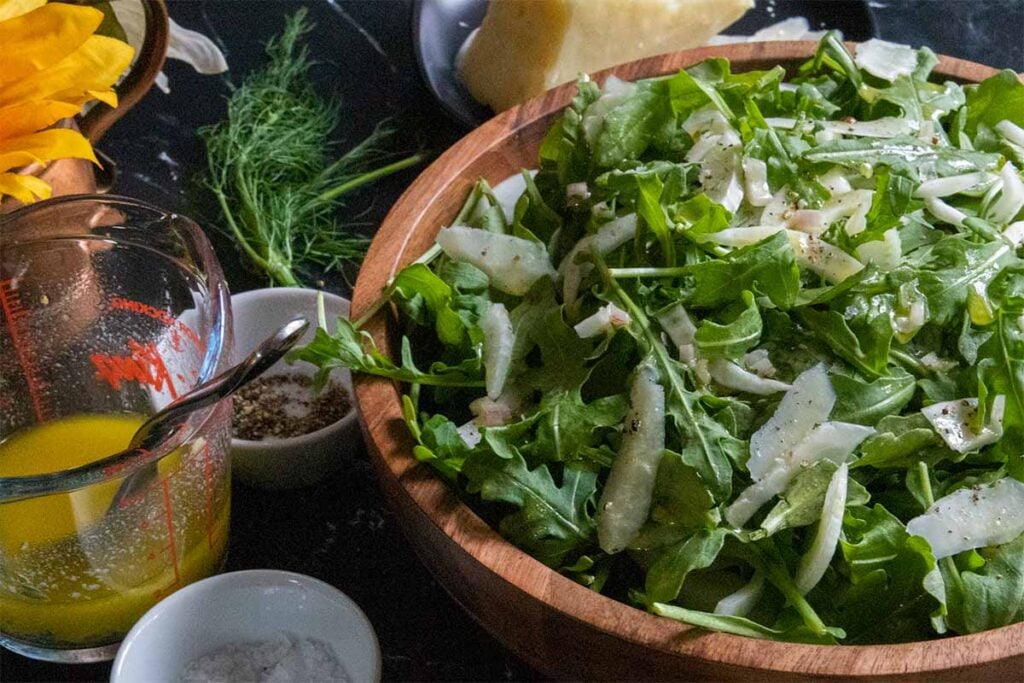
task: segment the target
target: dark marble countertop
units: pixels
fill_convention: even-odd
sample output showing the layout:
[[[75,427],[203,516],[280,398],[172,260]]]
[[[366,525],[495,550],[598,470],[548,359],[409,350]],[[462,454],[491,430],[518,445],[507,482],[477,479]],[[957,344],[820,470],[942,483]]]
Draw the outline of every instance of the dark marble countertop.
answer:
[[[279,31],[284,16],[304,4],[318,26],[310,38],[311,52],[320,62],[316,78],[341,98],[346,111],[339,136],[353,143],[367,136],[382,119],[389,118],[396,130],[395,149],[423,149],[436,155],[461,137],[464,131],[447,117],[422,84],[411,41],[411,0],[322,0],[315,2],[243,0],[169,0],[170,15],[181,24],[212,36],[224,50],[232,70],[223,76],[200,76],[181,63],[169,62],[170,95],[154,90],[107,134],[100,147],[117,161],[121,170],[118,192],[191,215],[209,232],[235,292],[265,285],[263,278],[243,268],[232,244],[214,229],[216,213],[195,186],[194,175],[203,165],[203,150],[195,128],[221,120],[230,88],[262,60],[262,43]],[[374,625],[382,648],[384,680],[530,680],[539,676],[488,635],[437,584],[411,551],[385,504],[366,456],[347,463],[339,473],[314,487],[290,492],[263,492],[235,484],[228,569],[277,568],[309,574],[337,586],[362,607]],[[1024,71],[1024,0],[870,0],[878,37],[932,47],[936,52]],[[107,680],[110,664],[64,666],[35,662],[4,651],[0,655],[0,680]],[[388,179],[352,202],[347,210],[369,235],[417,172],[412,170]],[[347,293],[344,279],[338,278],[334,289]]]

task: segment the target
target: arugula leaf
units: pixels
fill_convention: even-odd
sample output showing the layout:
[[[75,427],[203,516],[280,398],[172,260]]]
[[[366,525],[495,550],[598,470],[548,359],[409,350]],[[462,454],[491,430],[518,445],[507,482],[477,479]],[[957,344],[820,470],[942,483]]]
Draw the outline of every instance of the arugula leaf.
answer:
[[[729,227],[733,215],[720,204],[710,199],[706,194],[702,192],[677,205],[675,209],[674,220],[687,226],[685,231],[692,235],[703,235],[718,232]]]
[[[512,235],[526,239],[538,240],[546,244],[561,227],[563,222],[561,216],[547,205],[530,173],[524,170],[522,174],[525,184],[525,190],[517,202],[515,208],[512,229]]]
[[[1018,261],[1010,247],[1001,241],[976,244],[961,236],[951,236],[943,239],[931,248],[928,261],[917,273],[921,290],[928,299],[928,306],[931,317],[937,324],[944,325],[957,318],[966,305],[969,288],[975,283],[986,285],[1002,268]]]
[[[653,497],[651,517],[656,522],[690,528],[709,527],[714,526],[715,521],[711,511],[713,507],[713,501],[696,469],[686,464],[680,454],[666,450],[659,465]]]
[[[953,453],[944,448],[944,443],[925,417],[919,412],[906,416],[890,415],[879,421],[876,428],[878,433],[865,440],[860,447],[862,457],[850,465],[852,469],[871,466],[878,469],[893,468],[908,468],[923,460],[938,461]]]
[[[974,633],[1011,624],[1018,620],[1024,607],[1024,535],[1009,543],[993,548],[983,549],[981,553],[985,563],[981,568],[973,571],[960,571],[960,577],[963,587],[963,591],[951,591],[954,597],[948,604],[948,622],[958,633]]]
[[[745,307],[732,321],[721,324],[706,318],[698,328],[695,334],[696,347],[702,356],[708,358],[727,358],[736,359],[759,343],[762,331],[762,320],[752,292],[746,291],[741,294]]]
[[[821,517],[826,491],[838,465],[828,460],[821,460],[804,469],[794,477],[781,497],[782,498],[770,511],[761,524],[761,528],[768,536],[785,529],[811,525]],[[858,505],[866,505],[870,498],[868,491],[854,479],[849,478],[847,488],[847,506]]]
[[[1024,83],[1021,83],[1016,73],[1010,70],[1003,70],[998,74],[988,78],[978,84],[965,87],[966,101],[966,132],[972,136],[976,134],[981,124],[991,128],[1003,120],[1008,120],[1024,128]]]
[[[596,488],[597,473],[582,465],[565,465],[561,485],[556,484],[548,468],[542,466],[531,470],[520,455],[506,460],[488,452],[481,452],[466,460],[461,472],[467,477],[469,492],[480,494],[482,500],[506,503],[517,507],[518,511],[501,518],[500,531],[513,542],[549,566],[557,567],[592,543],[595,532],[591,509]]]
[[[836,394],[836,402],[831,414],[831,419],[841,421],[873,426],[885,416],[899,413],[913,399],[916,389],[916,383],[914,377],[905,371],[894,368],[889,375],[882,376],[872,381],[865,381],[856,376],[834,371],[830,376],[831,382]]]
[[[622,423],[628,408],[628,398],[623,394],[600,398],[586,405],[582,400],[580,388],[567,391],[557,391],[546,395],[538,410],[537,430],[534,440],[524,447],[524,451],[533,454],[543,461],[564,461],[576,459],[581,447],[596,446],[598,442],[595,433],[600,427],[611,427]]]
[[[644,223],[654,234],[661,248],[664,264],[669,267],[675,266],[676,262],[675,248],[665,211],[660,202],[663,189],[663,184],[657,175],[634,176],[638,188],[637,201],[637,213]]]
[[[902,522],[880,505],[871,508],[859,507],[848,508],[844,528],[845,540],[839,540],[843,560],[851,582],[835,601],[835,613],[832,619],[847,632],[849,643],[903,642],[927,638],[931,612],[939,606],[936,598],[925,589],[925,578],[937,565],[926,540],[908,535]]]
[[[677,597],[688,574],[692,571],[709,567],[717,557],[728,533],[725,529],[718,528],[711,530],[700,530],[685,540],[658,552],[657,558],[648,570],[645,583],[646,599],[651,602],[669,602]]]
[[[536,347],[540,355],[540,364],[524,369],[521,376],[522,381],[532,387],[543,390],[570,390],[578,387],[585,381],[588,372],[584,362],[590,351],[590,344],[580,338],[564,321],[562,307],[555,301],[550,282],[539,283],[528,295],[526,299],[510,313],[515,339],[513,359],[523,359]]]
[[[1000,304],[993,326],[993,332],[990,338],[978,348],[979,370],[990,395],[1005,395],[1005,404],[1003,421],[1004,435],[995,448],[1004,454],[1010,473],[1018,479],[1024,480],[1024,454],[1019,446],[1024,435],[1024,332],[1021,322],[1024,317],[1024,265],[1015,265],[1001,272],[992,282],[989,289],[997,298]]]
[[[471,450],[459,434],[456,425],[444,416],[437,414],[430,417],[413,432],[418,443],[413,452],[417,460],[429,463],[451,480],[455,480]],[[408,409],[412,411],[411,417],[415,418],[414,408],[410,405]],[[407,425],[410,416],[407,415]]]
[[[818,145],[805,152],[802,157],[805,161],[815,164],[833,164],[858,171],[878,165],[885,166],[918,182],[922,180],[922,172],[926,169],[929,174],[940,177],[952,176],[980,170],[996,170],[1001,158],[996,154],[931,145],[911,137],[895,137],[884,139],[861,138],[836,140]]]
[[[589,172],[590,152],[582,126],[583,113],[589,105],[598,100],[601,94],[599,87],[587,77],[580,77],[577,81],[577,89],[576,94],[570,104],[549,131],[542,142],[539,155],[543,169],[553,168],[559,182],[562,186],[586,180]]]
[[[678,73],[660,82],[660,87],[666,90],[671,109],[677,117],[681,117],[710,102],[729,120],[735,120],[735,116],[732,110],[712,84],[707,82],[702,78],[694,76],[686,70],[680,70]]]
[[[467,334],[467,326],[460,316],[452,308],[453,293],[451,287],[424,264],[414,264],[401,270],[391,286],[404,313],[413,320],[422,325],[427,325],[432,317],[438,337],[445,345],[456,346],[462,343]]]
[[[597,168],[605,169],[617,166],[624,161],[639,158],[650,144],[657,131],[671,115],[671,111],[664,97],[650,90],[641,90],[637,94],[611,109],[605,115],[602,127],[594,145],[594,163]]]
[[[797,311],[797,318],[837,354],[869,377],[877,378],[883,375],[888,364],[890,342],[892,334],[890,328],[888,335],[858,335],[851,329],[844,315],[834,310],[821,311],[805,306]],[[887,327],[889,322],[883,321]]]
[[[783,629],[773,629],[743,617],[721,615],[693,610],[673,605],[656,602],[651,607],[652,612],[660,616],[667,617],[688,624],[714,631],[718,631],[758,639],[824,645],[835,645],[837,639],[842,639],[845,635],[841,629],[829,628],[825,635],[818,635],[802,623]]]
[[[287,357],[290,361],[303,360],[318,366],[318,382],[325,381],[333,369],[343,367],[353,371],[385,377],[407,383],[454,387],[484,387],[481,358],[475,357],[466,359],[458,365],[450,366],[438,361],[431,364],[430,370],[426,372],[419,370],[412,362],[408,339],[403,337],[403,366],[396,366],[393,361],[378,350],[369,334],[357,330],[350,321],[339,317],[334,335],[321,328],[317,329],[313,340],[305,346],[291,351]]]
[[[713,307],[734,301],[746,290],[755,291],[766,296],[777,306],[785,310],[793,307],[800,285],[800,275],[793,250],[785,234],[779,233],[758,243],[732,251],[724,257],[688,266],[687,273],[693,277],[693,287],[689,298],[692,305],[698,307]]]

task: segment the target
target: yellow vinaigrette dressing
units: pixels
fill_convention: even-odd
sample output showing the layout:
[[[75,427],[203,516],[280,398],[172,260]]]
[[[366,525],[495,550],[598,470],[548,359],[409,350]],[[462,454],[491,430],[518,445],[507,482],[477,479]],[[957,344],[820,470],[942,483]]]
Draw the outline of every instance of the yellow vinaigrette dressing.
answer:
[[[200,437],[159,460],[159,473],[145,489],[122,501],[114,510],[109,510],[122,477],[78,490],[0,504],[0,633],[42,646],[93,647],[118,641],[150,606],[173,590],[218,571],[223,561],[227,541],[229,493],[227,468],[217,458],[224,458]],[[23,476],[59,471],[87,464],[125,449],[144,418],[137,415],[78,415],[35,426],[0,442],[0,477]]]

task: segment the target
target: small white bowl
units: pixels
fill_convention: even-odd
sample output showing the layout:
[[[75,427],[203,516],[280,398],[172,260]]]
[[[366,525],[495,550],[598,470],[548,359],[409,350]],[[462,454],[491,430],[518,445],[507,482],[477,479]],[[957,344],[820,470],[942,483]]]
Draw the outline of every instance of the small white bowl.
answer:
[[[340,420],[317,431],[294,437],[256,441],[233,438],[231,444],[232,469],[236,477],[245,484],[265,489],[285,489],[311,485],[335,471],[358,450],[361,443],[350,372],[340,367],[332,372],[331,378],[343,387],[352,403],[350,411]],[[298,344],[305,344],[313,339],[317,318],[317,291],[303,288],[267,288],[239,293],[231,296],[236,362],[277,329],[298,315],[305,315],[313,324]],[[329,330],[337,318],[349,316],[349,300],[324,292],[325,309]],[[281,360],[266,372],[266,376],[289,374],[302,374],[312,377],[316,371],[315,366],[301,361],[290,365]]]
[[[239,642],[272,640],[283,632],[293,637],[317,639],[329,645],[351,679],[358,683],[374,683],[380,680],[381,662],[379,645],[371,624],[363,612],[350,598],[326,583],[305,575],[275,570],[246,570],[210,577],[179,590],[152,607],[127,634],[116,655],[111,674],[111,683],[175,683],[194,660],[226,645]]]

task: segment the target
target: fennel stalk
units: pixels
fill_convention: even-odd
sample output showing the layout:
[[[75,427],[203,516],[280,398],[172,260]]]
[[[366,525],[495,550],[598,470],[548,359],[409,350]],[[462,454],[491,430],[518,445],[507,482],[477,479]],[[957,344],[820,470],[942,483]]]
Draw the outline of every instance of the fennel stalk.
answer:
[[[336,216],[348,193],[386,176],[419,163],[424,158],[419,153],[384,164],[390,155],[380,147],[393,132],[381,126],[362,142],[332,161],[337,149],[331,138],[341,116],[340,102],[319,96],[308,72],[313,65],[303,39],[312,28],[303,9],[288,18],[284,31],[265,46],[268,62],[264,68],[250,75],[228,100],[226,120],[199,131],[207,146],[208,175],[205,183],[216,199],[225,225],[246,257],[280,286],[303,286],[299,271],[314,265],[328,272],[346,262],[358,263],[365,253],[369,241],[340,224]]]

